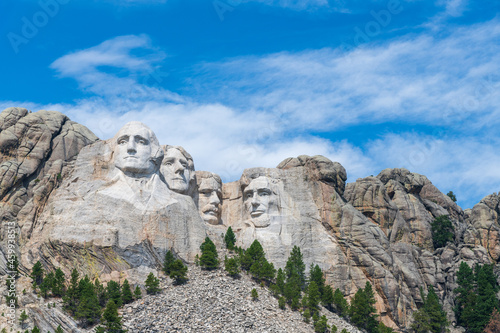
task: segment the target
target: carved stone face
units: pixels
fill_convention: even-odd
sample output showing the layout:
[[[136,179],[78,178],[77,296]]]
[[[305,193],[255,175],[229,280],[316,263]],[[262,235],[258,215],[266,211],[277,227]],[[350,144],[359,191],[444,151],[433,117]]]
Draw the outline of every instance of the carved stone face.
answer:
[[[277,197],[275,193],[273,193],[268,177],[261,176],[251,181],[249,185],[245,188],[243,194],[245,207],[248,212],[251,218],[256,218],[267,215],[271,210],[276,207],[277,201]]]
[[[219,224],[221,215],[221,208],[222,198],[221,185],[217,182],[215,178],[211,177],[202,179],[198,187],[199,196],[198,197],[198,202],[199,212],[204,221],[210,224],[214,225]]]
[[[161,170],[164,176],[166,182],[168,186],[171,190],[181,194],[187,194],[189,189],[189,185],[191,178],[192,171],[189,166],[189,163],[185,156],[178,149],[174,148],[169,148],[164,157]]]
[[[136,122],[126,124],[115,136],[114,163],[117,168],[126,173],[141,175],[145,175],[154,173],[157,166],[156,165],[154,159],[154,154],[156,153],[155,144],[150,141],[157,139],[152,137],[151,130],[143,124]]]

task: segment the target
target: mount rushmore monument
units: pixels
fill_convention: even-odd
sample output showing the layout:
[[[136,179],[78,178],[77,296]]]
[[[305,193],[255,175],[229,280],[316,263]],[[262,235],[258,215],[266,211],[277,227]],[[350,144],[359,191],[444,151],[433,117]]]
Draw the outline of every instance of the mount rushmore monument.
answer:
[[[46,269],[60,267],[68,274],[75,266],[83,274],[102,277],[117,275],[142,283],[147,273],[159,267],[167,250],[171,250],[186,263],[192,263],[200,251],[200,245],[207,235],[220,247],[225,232],[230,225],[237,236],[237,245],[246,248],[256,239],[262,244],[268,260],[277,267],[284,267],[293,246],[300,246],[307,267],[313,263],[321,267],[328,283],[349,298],[369,280],[376,291],[376,307],[384,323],[395,328],[408,326],[413,312],[422,301],[418,287],[434,286],[452,323],[453,292],[456,272],[462,260],[470,263],[497,263],[500,259],[499,224],[500,196],[492,193],[471,209],[464,211],[423,176],[404,169],[385,169],[377,175],[346,183],[347,173],[343,166],[322,156],[302,156],[287,158],[275,168],[253,168],[245,170],[238,181],[223,183],[218,175],[208,171],[195,171],[195,160],[181,147],[161,144],[151,129],[139,122],[129,122],[111,139],[99,140],[91,131],[58,112],[50,111],[29,112],[21,108],[9,108],[0,113],[0,207],[2,222],[0,226],[0,274],[6,274],[7,242],[6,222],[15,223],[18,233],[16,250],[25,274],[39,259]],[[433,248],[430,222],[440,215],[448,215],[455,226],[455,241],[442,248]]]

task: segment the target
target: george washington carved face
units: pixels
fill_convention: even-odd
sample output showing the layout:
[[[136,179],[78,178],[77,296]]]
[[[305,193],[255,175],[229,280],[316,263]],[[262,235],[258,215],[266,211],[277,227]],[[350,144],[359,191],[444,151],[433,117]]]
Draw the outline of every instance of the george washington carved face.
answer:
[[[114,155],[114,161],[115,167],[129,175],[138,176],[153,174],[158,168],[159,161],[163,155],[160,148],[158,141],[154,133],[145,125],[139,122],[130,122],[120,129],[114,138],[115,142]]]

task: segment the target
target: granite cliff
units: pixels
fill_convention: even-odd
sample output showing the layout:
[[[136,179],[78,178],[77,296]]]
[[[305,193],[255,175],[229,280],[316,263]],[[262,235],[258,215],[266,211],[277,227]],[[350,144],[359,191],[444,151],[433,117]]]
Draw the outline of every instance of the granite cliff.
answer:
[[[270,261],[283,268],[293,245],[302,248],[306,265],[318,264],[324,272],[328,283],[350,297],[369,280],[376,291],[377,309],[384,323],[397,329],[408,327],[414,311],[421,302],[419,287],[434,286],[453,323],[453,292],[456,272],[462,260],[470,263],[497,263],[500,258],[499,230],[500,196],[495,194],[487,196],[471,210],[464,211],[423,176],[404,169],[386,169],[375,177],[368,177],[346,184],[347,174],[343,166],[322,156],[301,156],[286,159],[275,168],[254,168],[245,170],[239,181],[223,184],[218,175],[205,171],[195,171],[193,158],[181,147],[161,145],[152,131],[141,123],[133,122],[126,125],[112,139],[101,141],[87,128],[71,121],[61,113],[50,111],[29,112],[20,108],[9,108],[0,113],[0,209],[2,222],[15,222],[18,233],[16,251],[21,260],[21,271],[27,273],[38,259],[47,268],[61,267],[67,274],[76,266],[81,273],[100,277],[105,281],[115,277],[128,278],[131,283],[142,283],[148,273],[158,268],[166,251],[171,250],[186,263],[192,263],[205,236],[210,236],[219,247],[222,235],[230,225],[237,236],[237,246],[248,247],[255,238],[261,242]],[[448,215],[455,228],[455,241],[442,248],[433,248],[430,223],[440,215]],[[6,274],[7,241],[6,223],[0,224],[0,274]]]

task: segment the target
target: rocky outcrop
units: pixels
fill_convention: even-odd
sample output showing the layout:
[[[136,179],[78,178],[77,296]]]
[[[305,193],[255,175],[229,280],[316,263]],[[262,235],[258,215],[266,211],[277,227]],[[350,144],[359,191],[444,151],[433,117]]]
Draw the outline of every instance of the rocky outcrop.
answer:
[[[142,283],[148,274],[160,267],[165,251],[170,250],[187,263],[193,262],[205,237],[209,236],[220,249],[228,225],[236,232],[238,246],[246,248],[256,239],[263,245],[269,261],[283,268],[294,245],[301,248],[306,265],[318,264],[325,273],[327,283],[341,290],[349,299],[369,280],[376,293],[376,306],[382,320],[386,325],[402,329],[409,326],[413,312],[421,302],[420,288],[435,287],[453,323],[453,292],[456,272],[462,260],[470,264],[498,262],[500,256],[499,233],[500,197],[495,194],[485,198],[471,210],[464,211],[423,176],[404,169],[386,169],[375,177],[367,177],[348,184],[346,171],[341,165],[322,156],[301,156],[284,160],[275,168],[254,168],[245,170],[238,181],[222,184],[219,176],[207,171],[195,172],[193,158],[181,147],[161,146],[153,132],[144,124],[133,122],[126,125],[110,140],[100,141],[87,129],[57,112],[45,111],[30,114],[26,109],[10,108],[0,114],[0,184],[2,221],[16,222],[19,233],[17,250],[25,273],[39,259],[47,270],[59,266],[68,274],[76,266],[81,273],[104,280],[128,278],[131,283]],[[455,227],[455,240],[443,248],[435,249],[432,240],[431,222],[440,215],[448,215]],[[44,326],[63,320],[57,311],[40,310],[35,307],[32,314]],[[1,236],[0,274],[5,274],[6,234],[3,229]]]

